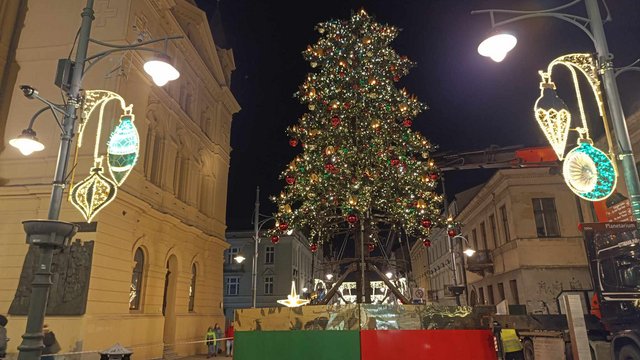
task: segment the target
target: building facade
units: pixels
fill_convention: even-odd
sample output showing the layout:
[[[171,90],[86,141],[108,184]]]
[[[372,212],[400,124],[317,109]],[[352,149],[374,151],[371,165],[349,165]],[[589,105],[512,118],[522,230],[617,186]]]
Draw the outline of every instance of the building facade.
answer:
[[[50,305],[76,301],[79,305],[60,310],[50,307],[45,321],[56,334],[62,353],[80,351],[96,358],[94,353],[118,342],[133,349],[135,358],[148,359],[176,354],[186,355],[204,351],[204,344],[186,344],[202,338],[209,324],[223,321],[223,262],[227,184],[230,150],[229,140],[232,115],[240,109],[229,88],[230,75],[235,67],[232,52],[216,46],[207,16],[191,0],[124,0],[120,1],[96,1],[91,37],[106,42],[124,44],[171,35],[183,35],[184,39],[168,42],[167,51],[181,78],[162,87],[156,87],[141,68],[151,53],[135,51],[110,55],[92,67],[83,80],[83,89],[104,89],[119,93],[133,109],[140,138],[140,158],[113,201],[89,223],[64,199],[60,220],[84,224],[73,240],[78,247],[71,247],[70,255],[60,254],[54,258],[54,277]],[[49,114],[44,114],[35,121],[34,129],[47,149],[25,158],[11,146],[0,149],[0,286],[0,313],[9,314],[8,336],[12,339],[8,351],[13,357],[25,327],[26,317],[19,309],[29,291],[27,275],[31,270],[22,220],[46,218],[59,141],[59,129]],[[45,0],[33,0],[26,3],[24,22],[13,25],[21,28],[13,65],[15,84],[31,84],[45,97],[57,103],[61,92],[53,83],[58,59],[70,57],[85,1],[75,0],[52,3]],[[17,87],[13,86],[6,116],[0,118],[3,143],[18,135],[42,104],[24,98]],[[88,121],[82,147],[77,149],[77,161],[72,178],[77,181],[85,177],[93,161],[92,153],[97,125]],[[104,144],[120,113],[106,107],[105,118],[116,119],[103,125],[100,143]],[[82,276],[74,265],[61,270],[61,264],[75,264],[77,257],[86,276],[86,282],[71,281]],[[89,55],[105,49],[92,43]],[[3,39],[7,23],[2,20]]]
[[[319,254],[310,252],[308,240],[300,231],[295,231],[290,235],[283,235],[277,244],[273,244],[268,237],[261,234],[258,250],[256,294],[256,308],[280,306],[276,300],[285,299],[291,292],[291,283],[295,282],[297,294],[303,294],[303,288],[312,289],[314,259]],[[224,297],[225,315],[227,319],[233,320],[235,309],[252,307],[252,267],[255,243],[253,231],[226,232],[229,248],[225,251],[224,260]],[[246,258],[240,263],[234,260],[238,254]]]
[[[477,251],[472,257],[464,256],[469,305],[481,304],[494,305],[504,300],[511,304],[525,305],[529,313],[558,313],[559,309],[556,298],[563,291],[591,290],[591,283],[582,236],[578,228],[578,223],[594,221],[594,216],[588,203],[577,201],[575,196],[567,187],[562,177],[551,173],[548,168],[500,170],[484,185],[474,190],[471,199],[460,207],[454,218],[463,224],[462,235],[469,242],[458,240],[465,244],[455,244],[460,249],[467,246]],[[446,284],[454,281],[446,258],[451,259],[445,244],[435,250],[429,272],[433,288],[446,293]],[[448,238],[444,236],[435,241],[444,244],[448,243]],[[460,270],[461,260],[459,256],[456,264]],[[451,295],[445,302],[451,303]]]

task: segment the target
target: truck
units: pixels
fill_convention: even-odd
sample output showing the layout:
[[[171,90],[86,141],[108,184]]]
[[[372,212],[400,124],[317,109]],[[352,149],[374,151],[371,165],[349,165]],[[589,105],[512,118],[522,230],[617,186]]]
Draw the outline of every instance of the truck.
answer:
[[[585,322],[592,360],[640,360],[640,235],[635,222],[605,222],[581,224],[583,232],[593,287],[593,294],[585,315]],[[501,328],[515,329],[522,341],[525,360],[573,359],[571,342],[567,320],[564,315],[493,315],[491,323]]]

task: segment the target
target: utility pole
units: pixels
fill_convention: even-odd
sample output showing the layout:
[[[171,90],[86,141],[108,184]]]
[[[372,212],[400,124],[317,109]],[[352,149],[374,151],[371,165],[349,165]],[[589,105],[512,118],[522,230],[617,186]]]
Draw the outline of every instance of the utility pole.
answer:
[[[258,252],[260,238],[259,235],[259,227],[260,205],[259,198],[260,190],[258,185],[256,188],[256,195],[254,213],[254,250],[252,268],[252,307],[256,309],[257,281]]]

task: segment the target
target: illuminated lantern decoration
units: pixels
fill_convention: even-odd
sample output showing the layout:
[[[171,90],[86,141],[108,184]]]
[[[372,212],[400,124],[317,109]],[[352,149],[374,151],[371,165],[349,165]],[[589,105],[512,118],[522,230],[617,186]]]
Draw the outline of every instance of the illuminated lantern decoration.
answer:
[[[431,241],[428,239],[423,239],[422,242],[423,246],[427,248],[430,247],[431,247]]]
[[[71,202],[83,215],[88,222],[91,222],[92,218],[103,208],[108,204],[115,199],[117,191],[117,185],[112,181],[103,175],[103,169],[98,162],[91,170],[91,175],[73,186],[71,193]]]
[[[278,228],[282,231],[286,231],[288,228],[288,224],[285,222],[281,222],[278,226]]]
[[[270,239],[273,244],[277,244],[278,243],[280,238],[279,237],[278,235],[274,235],[270,237],[272,238]]]
[[[291,176],[286,176],[286,178],[285,179],[287,184],[292,185],[295,183],[295,177]]]
[[[353,214],[348,214],[347,217],[347,222],[351,224],[357,223],[358,219],[357,215]]]
[[[109,171],[119,187],[124,181],[132,170],[138,159],[140,139],[134,123],[134,114],[129,114],[120,116],[120,121],[111,134],[108,143],[107,152]]]
[[[569,152],[565,158],[563,166],[563,175],[568,186],[575,194],[588,201],[599,201],[608,198],[616,187],[617,177],[616,171],[610,158],[600,150],[596,148],[589,142],[583,140],[580,145]]]
[[[310,246],[310,250],[313,254],[314,253],[317,251],[318,247],[319,246],[315,243],[312,243]]]
[[[555,90],[555,84],[543,76],[543,80],[540,84],[541,93],[534,106],[534,111],[535,117],[541,129],[557,155],[559,160],[563,160],[571,119],[571,115],[567,106],[562,99],[559,98]]]
[[[455,229],[451,228],[449,229],[448,229],[447,233],[449,237],[453,237],[456,236],[457,233]]]

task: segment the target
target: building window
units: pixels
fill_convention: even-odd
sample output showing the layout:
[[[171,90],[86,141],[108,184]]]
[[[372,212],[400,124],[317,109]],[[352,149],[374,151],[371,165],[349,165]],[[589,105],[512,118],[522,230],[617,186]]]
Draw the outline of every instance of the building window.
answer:
[[[273,294],[273,288],[274,280],[273,276],[268,276],[264,278],[264,293],[265,295],[269,295]]]
[[[274,263],[275,251],[275,247],[273,246],[268,246],[266,247],[265,258],[265,264],[272,264]]]
[[[517,286],[517,282],[515,279],[509,281],[510,288],[513,298],[513,300],[515,304],[519,304],[519,295]]]
[[[494,244],[496,248],[497,247],[499,246],[499,242],[497,236],[497,231],[495,217],[492,213],[492,215],[490,215],[489,220],[491,228],[491,236]]]
[[[505,242],[507,242],[511,241],[510,236],[508,219],[507,214],[506,206],[504,204],[500,209],[501,219],[504,233],[505,237]]]
[[[239,248],[235,247],[233,247],[226,250],[225,263],[230,264],[232,264],[233,263],[235,258],[238,254],[239,250]]]
[[[477,232],[475,228],[472,231],[472,239],[473,245],[475,250],[480,250],[478,246]]]
[[[498,289],[499,301],[503,301],[505,298],[505,294],[504,287],[503,283],[498,283]]]
[[[485,250],[489,250],[487,239],[487,235],[486,228],[484,220],[480,225],[480,233],[483,245]]]
[[[495,301],[493,291],[493,287],[492,285],[488,285],[487,288],[487,292],[488,304],[491,305],[495,304]]]
[[[537,234],[540,237],[556,237],[560,236],[559,227],[554,198],[532,198]]]
[[[135,253],[134,258],[135,265],[132,273],[132,277],[130,286],[129,307],[130,310],[140,310],[142,291],[143,280],[144,262],[144,254],[142,250],[138,248]]]
[[[481,286],[479,289],[479,303],[480,305],[484,305],[485,303],[485,299],[484,290]]]
[[[226,277],[225,280],[225,295],[233,296],[237,296],[239,293],[239,277]]]
[[[194,310],[195,300],[196,280],[197,276],[197,272],[196,265],[192,263],[192,275],[189,290],[189,301],[188,310],[191,312],[195,311]]]

